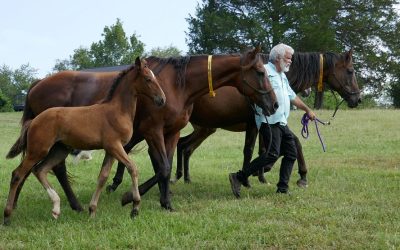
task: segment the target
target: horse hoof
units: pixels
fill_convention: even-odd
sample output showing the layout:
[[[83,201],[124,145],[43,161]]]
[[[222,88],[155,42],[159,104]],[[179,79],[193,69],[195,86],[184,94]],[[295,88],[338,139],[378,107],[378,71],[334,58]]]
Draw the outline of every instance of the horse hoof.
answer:
[[[79,205],[71,205],[71,209],[77,212],[81,212],[84,211],[84,210],[81,205],[77,204]]]
[[[133,195],[132,193],[128,191],[129,192],[125,192],[122,197],[121,200],[121,205],[124,206],[133,201]]]
[[[262,183],[267,183],[267,181],[264,176],[265,175],[259,175],[258,178],[259,182]]]
[[[163,206],[161,207],[170,212],[171,212],[175,211],[171,205],[169,204],[160,205]]]
[[[52,211],[52,215],[54,219],[58,219],[58,218],[60,214],[56,212]]]
[[[137,215],[138,217],[139,211],[137,209],[133,209],[130,214],[131,219],[134,219]]]
[[[113,193],[115,191],[115,187],[114,189],[113,185],[108,185],[106,188],[106,192],[109,193]]]
[[[191,184],[191,180],[192,179],[188,178],[183,181],[187,184]]]
[[[11,221],[9,217],[5,217],[3,221],[3,225],[5,226],[9,226],[11,223]]]
[[[176,177],[175,179],[171,179],[170,182],[171,184],[175,184],[178,180]]]
[[[307,188],[308,186],[307,180],[299,179],[297,182],[298,187],[303,188]]]

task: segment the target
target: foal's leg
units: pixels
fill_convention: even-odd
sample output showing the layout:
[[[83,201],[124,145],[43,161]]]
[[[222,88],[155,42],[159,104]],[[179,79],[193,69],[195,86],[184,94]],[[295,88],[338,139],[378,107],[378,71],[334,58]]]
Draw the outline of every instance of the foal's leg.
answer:
[[[28,152],[27,154],[21,163],[12,173],[10,184],[10,188],[8,197],[6,205],[4,211],[4,222],[3,220],[4,225],[9,225],[11,221],[10,222],[10,217],[14,208],[14,203],[16,196],[17,190],[20,184],[25,180],[27,175],[29,175],[30,172],[35,164],[37,164],[41,159],[45,157],[45,155],[33,155]]]
[[[126,166],[127,170],[131,177],[132,183],[132,195],[133,207],[131,213],[131,218],[133,218],[138,215],[139,211],[139,208],[141,199],[138,186],[138,171],[136,166],[129,158],[122,145],[120,144],[115,146],[115,148],[109,149],[107,149],[107,152],[115,157],[115,158]]]
[[[79,212],[83,211],[83,209],[79,201],[75,195],[72,189],[70,182],[68,178],[65,162],[64,158],[59,164],[55,165],[52,169],[58,180],[60,184],[63,189],[65,194],[72,209]]]
[[[60,209],[60,198],[55,190],[48,181],[47,176],[48,172],[56,165],[63,161],[68,156],[69,150],[65,147],[61,145],[55,145],[50,151],[47,157],[38,165],[34,169],[34,173],[37,178],[47,192],[49,196],[53,203],[52,216],[56,219],[58,218],[61,212]]]
[[[95,216],[97,205],[102,189],[104,186],[106,182],[108,177],[115,158],[113,157],[106,151],[106,152],[101,169],[100,173],[99,173],[97,186],[95,191],[90,202],[89,211],[90,216],[93,217]]]

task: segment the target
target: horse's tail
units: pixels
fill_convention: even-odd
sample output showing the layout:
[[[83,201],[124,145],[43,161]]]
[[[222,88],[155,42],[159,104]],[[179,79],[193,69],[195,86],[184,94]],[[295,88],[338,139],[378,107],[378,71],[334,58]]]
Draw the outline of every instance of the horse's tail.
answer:
[[[22,152],[24,156],[26,148],[26,140],[27,130],[32,120],[35,116],[34,112],[33,111],[28,102],[29,93],[34,86],[38,84],[41,80],[34,81],[31,85],[29,89],[25,100],[25,104],[23,114],[20,122],[22,127],[21,128],[20,136],[11,148],[6,157],[7,159],[16,157],[18,155]]]
[[[27,133],[29,128],[32,121],[33,120],[29,120],[24,123],[21,129],[21,133],[19,137],[12,147],[11,148],[6,156],[7,159],[13,158],[20,154],[22,151],[22,157],[26,156],[25,155],[26,150],[27,146]]]

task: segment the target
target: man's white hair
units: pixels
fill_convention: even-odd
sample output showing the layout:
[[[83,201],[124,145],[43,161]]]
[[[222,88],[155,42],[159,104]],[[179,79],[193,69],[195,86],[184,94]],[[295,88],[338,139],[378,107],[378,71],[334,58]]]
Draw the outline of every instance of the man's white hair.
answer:
[[[281,43],[272,48],[269,54],[269,61],[274,62],[278,59],[283,59],[285,55],[286,50],[287,51],[293,55],[294,53],[294,49],[288,45]]]

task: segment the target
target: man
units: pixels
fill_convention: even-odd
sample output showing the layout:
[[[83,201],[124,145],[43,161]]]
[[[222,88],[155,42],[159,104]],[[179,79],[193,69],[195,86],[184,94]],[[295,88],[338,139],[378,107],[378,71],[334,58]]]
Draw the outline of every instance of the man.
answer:
[[[305,104],[301,100],[290,87],[288,80],[284,72],[288,72],[292,61],[291,60],[294,50],[290,46],[283,44],[278,44],[270,51],[268,64],[265,65],[268,75],[270,81],[278,100],[279,107],[275,114],[265,118],[260,108],[256,106],[255,120],[260,133],[263,137],[265,143],[270,142],[270,151],[261,155],[250,163],[249,167],[241,171],[229,175],[232,191],[236,198],[240,198],[240,191],[241,185],[249,186],[248,177],[259,170],[266,165],[275,163],[282,152],[283,158],[281,164],[279,181],[277,185],[277,193],[288,193],[289,188],[288,184],[297,153],[293,134],[287,125],[290,109],[290,104],[294,105],[298,108],[304,110],[309,116],[311,120],[315,120],[315,115],[311,109]],[[270,125],[271,134],[270,136],[267,120]]]

